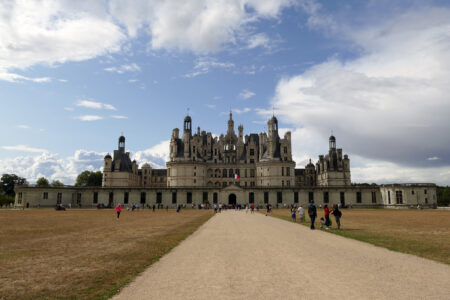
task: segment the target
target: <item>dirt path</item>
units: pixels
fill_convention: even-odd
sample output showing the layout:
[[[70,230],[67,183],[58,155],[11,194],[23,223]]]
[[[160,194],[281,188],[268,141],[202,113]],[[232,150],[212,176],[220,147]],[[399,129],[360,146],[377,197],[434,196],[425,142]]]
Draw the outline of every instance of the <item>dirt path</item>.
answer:
[[[356,299],[409,299],[414,298],[447,299],[450,294],[450,266],[410,255],[393,252],[367,244],[316,230],[312,231],[306,227],[256,213],[252,214],[243,212],[227,211],[214,217],[189,238],[147,270],[113,299],[295,299],[303,298]]]

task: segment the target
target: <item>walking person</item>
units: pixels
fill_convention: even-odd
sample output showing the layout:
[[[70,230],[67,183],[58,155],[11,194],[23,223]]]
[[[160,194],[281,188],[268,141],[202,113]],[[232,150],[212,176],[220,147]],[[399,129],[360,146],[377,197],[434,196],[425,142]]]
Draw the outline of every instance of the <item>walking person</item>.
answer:
[[[310,218],[311,222],[311,224],[310,229],[313,230],[315,229],[314,225],[315,219],[317,216],[317,211],[316,207],[314,203],[310,203],[312,204],[308,207],[308,214]]]
[[[122,206],[119,204],[118,204],[115,209],[116,211],[117,216],[117,220],[119,220],[120,214],[122,210]]]
[[[296,210],[293,206],[291,209],[291,217],[294,223],[295,221],[296,223]]]
[[[255,207],[254,203],[252,203],[251,208],[251,213],[253,214],[254,213],[254,209]]]
[[[336,203],[334,206],[333,204],[333,209],[331,213],[334,215],[338,229],[339,230],[341,225],[340,221],[341,215],[342,217],[342,213],[339,209],[338,205]]]
[[[329,225],[330,227],[330,218],[329,220],[330,211],[327,204],[324,205],[325,222],[326,229],[328,230],[330,229]]]

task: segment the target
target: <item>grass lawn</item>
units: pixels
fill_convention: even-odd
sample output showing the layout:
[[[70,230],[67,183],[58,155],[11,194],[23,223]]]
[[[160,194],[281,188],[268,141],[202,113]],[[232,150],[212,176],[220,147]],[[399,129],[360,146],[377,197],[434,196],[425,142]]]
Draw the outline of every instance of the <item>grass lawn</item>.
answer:
[[[352,209],[348,210],[342,210],[343,214],[341,221],[341,230],[337,230],[336,224],[333,216],[330,217],[333,223],[331,233],[366,242],[392,250],[416,255],[448,264],[450,264],[450,211],[430,210],[401,210],[379,209]],[[287,209],[274,209],[272,215],[291,222],[290,211]],[[315,224],[318,229],[320,226],[320,217],[324,216],[323,209],[318,209],[318,217]],[[307,215],[305,224],[309,227],[310,223],[309,217]]]
[[[179,215],[174,211],[158,210],[154,213],[150,210],[135,212],[123,211],[119,221],[115,219],[115,210],[78,210],[58,211],[47,209],[39,210],[0,210],[0,299],[107,299],[147,267],[192,233],[213,215],[212,211],[190,210],[182,210]]]

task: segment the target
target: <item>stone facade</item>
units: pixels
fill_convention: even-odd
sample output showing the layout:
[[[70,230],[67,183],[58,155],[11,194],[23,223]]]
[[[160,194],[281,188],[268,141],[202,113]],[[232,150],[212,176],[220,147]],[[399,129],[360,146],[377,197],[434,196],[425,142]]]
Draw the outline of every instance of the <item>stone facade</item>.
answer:
[[[278,133],[278,122],[275,115],[267,121],[267,133],[252,133],[244,135],[244,127],[240,124],[236,135],[233,121],[231,112],[227,124],[227,133],[216,137],[198,128],[196,133],[192,134],[192,119],[189,115],[184,119],[183,134],[180,138],[179,128],[173,129],[170,144],[170,159],[167,163],[167,169],[154,169],[146,162],[141,169],[125,150],[125,136],[119,137],[117,150],[105,156],[102,187],[83,188],[79,187],[42,187],[16,186],[16,206],[54,206],[58,204],[71,204],[72,206],[93,207],[101,203],[106,205],[159,204],[171,207],[181,204],[188,206],[203,203],[242,204],[254,203],[258,205],[272,204],[274,207],[293,204],[306,205],[313,201],[318,205],[327,203],[363,207],[409,207],[413,206],[432,207],[436,205],[436,186],[432,184],[417,184],[356,186],[351,185],[350,160],[336,145],[336,137],[330,136],[328,155],[320,155],[315,165],[310,159],[305,168],[297,168],[292,158],[291,133],[286,131],[282,139]]]

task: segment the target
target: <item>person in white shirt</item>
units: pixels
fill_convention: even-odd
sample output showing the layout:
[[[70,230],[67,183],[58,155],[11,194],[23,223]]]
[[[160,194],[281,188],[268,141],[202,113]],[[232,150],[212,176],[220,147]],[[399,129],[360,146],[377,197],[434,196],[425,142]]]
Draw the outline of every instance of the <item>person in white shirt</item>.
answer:
[[[300,222],[303,222],[305,213],[303,207],[300,205],[297,210],[298,210],[298,217],[300,220]]]

